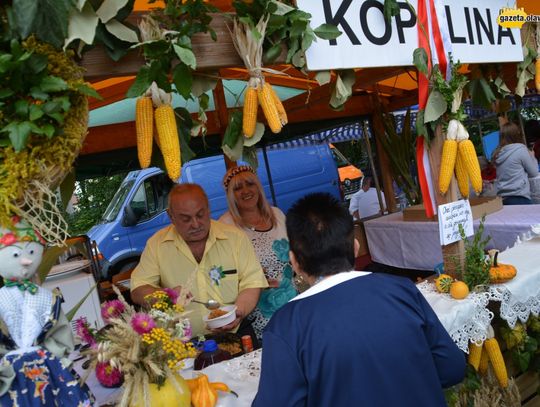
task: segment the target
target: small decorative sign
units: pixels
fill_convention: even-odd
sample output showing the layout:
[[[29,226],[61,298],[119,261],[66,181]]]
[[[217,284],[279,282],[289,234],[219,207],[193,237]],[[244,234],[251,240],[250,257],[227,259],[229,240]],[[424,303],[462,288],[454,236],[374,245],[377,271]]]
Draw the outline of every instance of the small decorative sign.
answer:
[[[460,224],[463,226],[466,236],[470,236],[474,234],[473,223],[473,218],[470,204],[468,200],[458,200],[458,201],[438,206],[438,217],[440,237],[440,241],[441,245],[447,245],[455,242],[461,240],[459,229]]]

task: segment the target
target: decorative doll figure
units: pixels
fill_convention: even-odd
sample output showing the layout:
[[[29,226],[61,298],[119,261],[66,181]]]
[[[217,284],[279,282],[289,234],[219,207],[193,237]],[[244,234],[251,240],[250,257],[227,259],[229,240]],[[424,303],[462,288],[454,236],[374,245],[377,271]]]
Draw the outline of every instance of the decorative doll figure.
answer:
[[[86,385],[81,385],[78,376],[69,369],[69,361],[65,358],[73,348],[73,339],[69,323],[61,310],[62,297],[56,292],[52,292],[36,285],[31,281],[41,261],[45,243],[39,234],[19,218],[14,217],[9,228],[0,228],[0,275],[3,279],[4,285],[0,291],[0,406],[68,406],[79,407],[92,405],[93,398]]]

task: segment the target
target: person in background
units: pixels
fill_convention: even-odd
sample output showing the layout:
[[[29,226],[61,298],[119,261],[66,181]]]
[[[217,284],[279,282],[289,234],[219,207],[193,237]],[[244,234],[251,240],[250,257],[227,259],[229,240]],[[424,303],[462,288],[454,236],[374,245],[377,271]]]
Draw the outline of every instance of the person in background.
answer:
[[[349,206],[349,211],[355,220],[381,214],[381,209],[379,203],[378,196],[376,188],[371,188],[372,180],[371,176],[365,176],[362,183],[362,188],[354,194],[351,198]],[[384,193],[381,190],[381,197],[383,202],[385,202]]]
[[[501,126],[499,145],[493,154],[493,160],[496,166],[497,174],[496,182],[497,194],[503,198],[503,205],[517,205],[532,204],[530,185],[528,178],[535,177],[538,173],[538,163],[532,151],[528,150],[526,146],[523,142],[523,138],[519,126],[514,123],[507,123]]]
[[[292,279],[293,272],[289,262],[289,247],[285,225],[285,216],[281,210],[271,206],[266,199],[263,188],[253,168],[245,165],[228,169],[223,181],[229,209],[218,221],[233,225],[243,230],[251,240],[258,258],[263,268],[269,287],[262,292],[257,306],[248,317],[251,322],[259,342],[262,338],[262,332],[274,312],[297,294]]]
[[[535,157],[540,162],[540,121],[533,119],[526,121],[524,126],[524,130],[526,138],[527,145],[534,151]]]
[[[210,219],[208,199],[202,188],[196,184],[176,184],[169,193],[168,214],[172,223],[154,234],[148,241],[137,266],[131,276],[131,298],[136,304],[145,305],[145,296],[163,288],[173,288],[181,295],[183,289],[189,291],[189,295],[199,301],[215,300],[223,304],[235,304],[237,308],[235,321],[219,330],[224,331],[236,331],[248,334],[251,326],[244,319],[253,309],[259,299],[261,290],[268,285],[248,237],[236,228]],[[208,313],[204,305],[191,302],[186,306],[192,326],[194,335],[208,333],[201,318]]]
[[[286,225],[291,249],[290,257],[293,268],[309,282],[311,287],[278,310],[271,319],[263,335],[261,375],[257,394],[253,403],[253,407],[334,407],[365,406],[436,407],[446,406],[443,388],[462,382],[466,369],[464,353],[456,346],[423,296],[409,279],[386,274],[353,271],[355,251],[359,246],[354,239],[352,218],[343,205],[327,193],[315,193],[300,199],[287,213]]]

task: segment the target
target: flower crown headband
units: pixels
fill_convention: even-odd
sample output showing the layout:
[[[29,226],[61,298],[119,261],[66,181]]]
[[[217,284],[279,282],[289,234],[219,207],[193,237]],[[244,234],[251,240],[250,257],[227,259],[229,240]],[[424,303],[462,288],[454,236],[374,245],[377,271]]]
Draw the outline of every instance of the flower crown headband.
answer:
[[[33,241],[45,245],[46,243],[40,234],[29,225],[26,221],[22,220],[17,216],[13,216],[11,219],[11,224],[9,228],[4,228],[0,227],[0,249],[14,244],[18,242],[28,242]]]
[[[254,174],[256,174],[255,170],[250,166],[246,165],[241,165],[243,166],[232,167],[234,168],[229,169],[225,176],[223,180],[223,184],[225,189],[228,189],[230,182],[235,176],[243,172],[250,172]]]

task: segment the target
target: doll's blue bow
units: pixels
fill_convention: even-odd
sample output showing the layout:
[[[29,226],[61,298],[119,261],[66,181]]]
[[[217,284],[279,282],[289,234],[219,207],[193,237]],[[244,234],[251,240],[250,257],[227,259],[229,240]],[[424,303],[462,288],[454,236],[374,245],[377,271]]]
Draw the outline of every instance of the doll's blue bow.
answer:
[[[17,287],[22,291],[28,290],[27,291],[32,295],[36,293],[38,289],[38,286],[27,279],[20,280],[14,279],[4,279],[4,285],[7,287]]]

